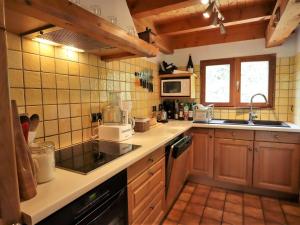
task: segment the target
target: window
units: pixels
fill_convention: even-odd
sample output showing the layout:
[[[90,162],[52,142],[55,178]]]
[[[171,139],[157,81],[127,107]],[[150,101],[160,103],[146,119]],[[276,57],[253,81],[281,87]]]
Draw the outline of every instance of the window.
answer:
[[[228,107],[244,107],[249,106],[250,100],[253,95],[257,93],[263,93],[267,98],[267,105],[261,95],[253,99],[254,106],[259,107],[273,107],[273,100],[275,80],[275,65],[276,59],[275,55],[264,55],[262,56],[255,56],[235,58],[214,60],[201,61],[201,100],[202,104],[215,104],[215,106]]]

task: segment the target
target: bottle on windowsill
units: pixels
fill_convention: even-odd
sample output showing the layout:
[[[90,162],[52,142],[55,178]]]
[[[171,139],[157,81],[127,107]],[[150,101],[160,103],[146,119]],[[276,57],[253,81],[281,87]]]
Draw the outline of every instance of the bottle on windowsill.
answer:
[[[191,55],[190,53],[188,63],[186,69],[189,73],[193,73],[194,72],[194,68]]]

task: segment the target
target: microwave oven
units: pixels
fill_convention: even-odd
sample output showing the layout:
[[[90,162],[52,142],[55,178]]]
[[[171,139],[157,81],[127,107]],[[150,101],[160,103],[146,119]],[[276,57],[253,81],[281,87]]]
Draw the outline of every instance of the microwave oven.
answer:
[[[165,79],[161,79],[161,96],[164,97],[189,97],[191,94],[191,81],[189,77],[185,77],[187,78],[177,78]]]

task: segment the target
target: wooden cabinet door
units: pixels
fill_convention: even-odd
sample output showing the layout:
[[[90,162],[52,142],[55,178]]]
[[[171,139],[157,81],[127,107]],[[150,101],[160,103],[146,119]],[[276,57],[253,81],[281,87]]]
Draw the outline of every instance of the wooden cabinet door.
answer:
[[[300,145],[295,144],[291,144],[270,142],[255,142],[254,165],[253,187],[268,189],[280,191],[294,193],[298,193],[299,185],[299,157]]]
[[[253,149],[253,142],[251,141],[240,140],[228,139],[215,138],[215,147],[214,174],[214,178],[217,180],[236,184],[243,185],[251,185],[252,181],[252,177]]]
[[[192,175],[201,176],[206,176],[213,177],[213,160],[214,130],[212,129],[206,129],[196,128],[192,130],[193,134],[193,146],[191,154],[190,167],[191,173]]]

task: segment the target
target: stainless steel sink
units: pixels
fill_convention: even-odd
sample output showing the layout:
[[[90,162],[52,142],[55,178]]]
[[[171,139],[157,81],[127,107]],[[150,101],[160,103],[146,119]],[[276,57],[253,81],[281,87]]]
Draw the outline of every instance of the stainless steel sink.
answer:
[[[215,120],[211,120],[208,124],[216,124],[237,125],[254,126],[262,126],[279,127],[290,127],[289,125],[284,122],[280,121],[275,121],[257,120],[253,121],[253,124],[249,124],[249,121],[247,120],[225,120],[213,119]],[[194,123],[202,123],[204,122],[200,122],[194,121]]]

